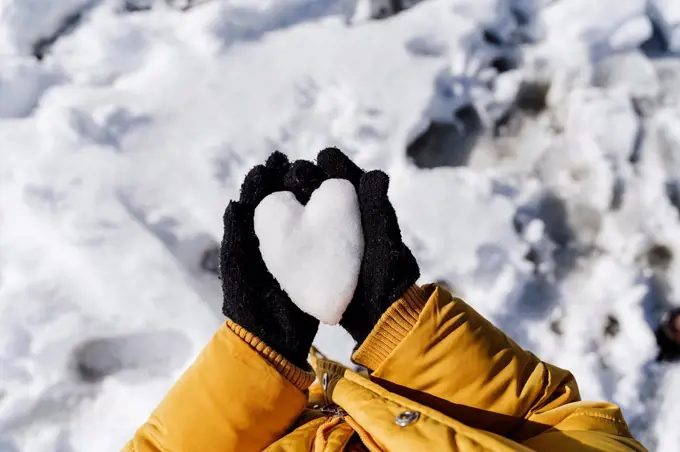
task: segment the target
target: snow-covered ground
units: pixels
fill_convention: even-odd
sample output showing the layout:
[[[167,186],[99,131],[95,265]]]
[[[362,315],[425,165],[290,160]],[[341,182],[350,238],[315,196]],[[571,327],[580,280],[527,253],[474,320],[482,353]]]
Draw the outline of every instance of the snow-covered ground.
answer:
[[[247,170],[277,148],[296,158],[311,158],[324,146],[339,146],[365,167],[386,169],[392,177],[391,194],[407,241],[420,261],[424,280],[446,283],[527,348],[575,373],[585,398],[611,400],[621,405],[634,431],[652,451],[680,452],[680,365],[657,365],[652,331],[666,307],[680,304],[680,62],[680,9],[674,0],[427,0],[381,21],[369,19],[367,2],[350,0],[221,0],[167,3],[162,0],[0,0],[0,451],[116,451],[130,436],[221,323],[219,280],[200,269],[201,254],[221,239],[221,214]],[[346,361],[353,345],[342,329],[323,328],[316,342],[327,354]]]

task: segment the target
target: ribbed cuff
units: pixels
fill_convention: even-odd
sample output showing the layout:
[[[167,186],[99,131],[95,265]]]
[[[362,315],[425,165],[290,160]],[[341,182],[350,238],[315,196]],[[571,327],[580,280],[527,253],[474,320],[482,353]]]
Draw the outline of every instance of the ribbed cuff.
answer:
[[[396,301],[385,311],[371,332],[360,346],[354,353],[352,357],[353,362],[373,370],[379,366],[414,327],[428,299],[426,291],[414,284]]]
[[[302,391],[305,391],[311,384],[315,380],[316,376],[313,371],[307,371],[291,363],[275,350],[271,347],[267,345],[256,336],[231,320],[227,319],[226,324],[230,329],[253,348],[295,386]]]

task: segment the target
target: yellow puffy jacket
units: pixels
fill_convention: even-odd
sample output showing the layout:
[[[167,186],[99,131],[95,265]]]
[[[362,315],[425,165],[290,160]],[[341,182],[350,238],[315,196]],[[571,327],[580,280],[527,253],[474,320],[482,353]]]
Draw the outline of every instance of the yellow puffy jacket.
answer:
[[[316,375],[296,367],[234,322],[227,321],[123,450],[140,452],[161,451],[183,452],[270,451],[532,451],[645,451],[644,447],[633,439],[618,407],[608,403],[582,402],[572,374],[546,363],[524,350],[458,298],[435,286],[412,287],[387,310],[364,343],[355,352],[352,360],[373,371],[365,376],[312,353]],[[320,383],[310,386],[317,376]]]

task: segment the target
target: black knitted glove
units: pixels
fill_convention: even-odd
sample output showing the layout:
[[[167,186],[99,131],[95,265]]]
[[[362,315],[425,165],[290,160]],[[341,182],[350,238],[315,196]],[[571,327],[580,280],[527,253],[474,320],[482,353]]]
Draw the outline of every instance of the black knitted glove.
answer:
[[[288,190],[293,192],[301,203],[306,204],[311,194],[325,179],[325,173],[309,162],[297,162],[291,166],[283,154],[276,152],[270,156],[265,165],[256,166],[247,175],[241,188],[240,200],[230,202],[224,214],[224,236],[221,248],[221,271],[224,300],[222,313],[256,336],[298,367],[308,369],[307,357],[319,324],[318,320],[300,310],[291,300],[268,270],[260,254],[259,242],[254,230],[254,210],[266,196],[278,191]]]
[[[353,183],[358,194],[362,219],[365,247],[357,288],[354,296],[343,316],[340,323],[360,345],[363,342],[388,307],[401,296],[420,276],[418,264],[408,247],[403,243],[396,214],[388,198],[389,177],[383,172],[376,170],[365,173],[337,148],[327,148],[320,152],[317,159],[317,164],[326,174],[328,178],[346,179]]]

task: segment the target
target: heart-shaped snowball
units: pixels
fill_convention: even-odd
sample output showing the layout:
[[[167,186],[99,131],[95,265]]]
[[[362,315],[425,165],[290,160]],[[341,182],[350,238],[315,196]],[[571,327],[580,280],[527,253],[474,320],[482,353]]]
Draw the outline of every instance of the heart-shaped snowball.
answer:
[[[268,196],[257,206],[254,216],[254,228],[260,244],[260,251],[267,268],[296,305],[302,310],[324,323],[332,325],[338,324],[356,289],[364,248],[364,242],[357,194],[354,187],[349,181],[341,179],[331,179],[326,181],[314,192],[306,205],[300,204],[291,192],[277,192]]]

